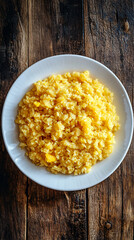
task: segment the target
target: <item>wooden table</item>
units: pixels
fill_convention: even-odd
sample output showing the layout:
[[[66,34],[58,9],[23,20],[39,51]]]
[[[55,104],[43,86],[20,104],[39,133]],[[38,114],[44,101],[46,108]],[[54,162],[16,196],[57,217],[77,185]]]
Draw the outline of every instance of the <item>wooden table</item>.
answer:
[[[105,0],[45,0],[1,0],[0,5],[1,21],[0,36],[1,70],[0,91],[1,108],[2,108],[4,100],[9,89],[17,77],[32,64],[39,60],[52,55],[66,53],[85,55],[97,60],[109,67],[120,79],[128,92],[131,102],[133,102],[133,85],[134,81],[133,68],[134,55],[133,32],[134,3],[133,0]],[[0,180],[0,240],[37,240],[65,240],[80,239],[101,240],[105,239],[116,240],[132,240],[134,236],[133,228],[134,220],[134,165],[133,161],[134,153],[134,142],[132,143],[128,153],[120,167],[107,179],[98,185],[86,190],[71,192],[61,192],[47,189],[38,185],[23,175],[14,164],[7,153],[1,136]]]

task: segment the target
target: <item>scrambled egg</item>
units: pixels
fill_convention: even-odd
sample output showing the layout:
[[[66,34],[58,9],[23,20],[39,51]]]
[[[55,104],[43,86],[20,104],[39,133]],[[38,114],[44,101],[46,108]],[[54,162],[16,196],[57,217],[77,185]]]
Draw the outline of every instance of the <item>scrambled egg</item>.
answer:
[[[93,79],[88,71],[82,72],[84,73],[77,72],[53,75],[41,81],[36,82],[33,87],[24,97],[19,104],[18,114],[15,121],[19,126],[19,133],[20,147],[26,148],[26,153],[33,163],[37,165],[44,166],[53,173],[73,174],[76,175],[90,172],[91,167],[98,161],[101,161],[109,156],[112,152],[115,141],[115,133],[119,128],[120,126],[118,122],[119,118],[116,113],[116,109],[113,103],[113,93],[101,83],[97,79]]]

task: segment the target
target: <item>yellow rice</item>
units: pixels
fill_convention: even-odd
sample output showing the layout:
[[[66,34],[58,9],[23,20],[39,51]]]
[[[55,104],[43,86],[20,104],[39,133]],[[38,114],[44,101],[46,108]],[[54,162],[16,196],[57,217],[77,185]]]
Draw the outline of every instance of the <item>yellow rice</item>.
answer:
[[[44,166],[53,173],[73,174],[77,175],[89,172],[91,168],[97,161],[101,161],[109,156],[112,152],[115,141],[115,132],[119,129],[118,116],[116,113],[116,108],[113,104],[113,93],[106,87],[96,79],[92,78],[88,70],[82,73],[77,72],[53,75],[41,81],[36,82],[33,87],[24,97],[19,104],[18,114],[15,121],[19,126],[19,133],[20,147],[26,149],[27,156],[37,165]]]

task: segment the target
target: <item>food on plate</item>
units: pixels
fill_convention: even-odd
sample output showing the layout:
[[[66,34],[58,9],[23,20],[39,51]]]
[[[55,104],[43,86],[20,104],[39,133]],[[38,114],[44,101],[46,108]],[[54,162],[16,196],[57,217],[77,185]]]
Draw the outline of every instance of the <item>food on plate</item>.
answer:
[[[20,147],[25,148],[27,156],[31,159],[33,163],[40,166],[44,166],[53,173],[72,174],[76,175],[86,173],[88,173],[93,165],[109,156],[112,152],[115,141],[115,133],[119,128],[119,117],[116,112],[116,108],[113,103],[113,93],[97,79],[95,79],[91,76],[89,71],[83,72],[76,72],[54,75],[34,83],[32,89],[28,92],[26,94],[20,102],[17,115],[15,122],[19,125],[19,133]]]

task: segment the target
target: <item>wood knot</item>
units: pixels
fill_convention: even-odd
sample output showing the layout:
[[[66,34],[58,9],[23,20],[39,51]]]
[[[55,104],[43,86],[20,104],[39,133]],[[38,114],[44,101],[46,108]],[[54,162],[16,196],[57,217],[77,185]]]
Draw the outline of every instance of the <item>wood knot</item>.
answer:
[[[129,30],[129,22],[126,20],[124,24],[124,31],[127,33]]]
[[[112,223],[108,221],[106,222],[105,223],[105,228],[108,230],[112,229]]]

